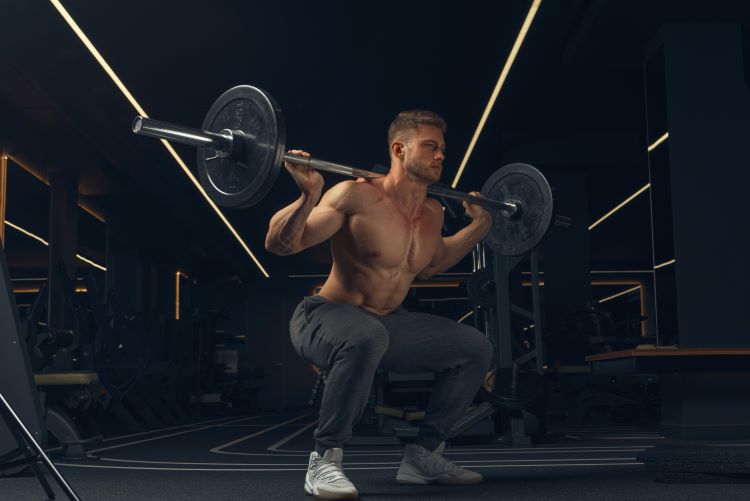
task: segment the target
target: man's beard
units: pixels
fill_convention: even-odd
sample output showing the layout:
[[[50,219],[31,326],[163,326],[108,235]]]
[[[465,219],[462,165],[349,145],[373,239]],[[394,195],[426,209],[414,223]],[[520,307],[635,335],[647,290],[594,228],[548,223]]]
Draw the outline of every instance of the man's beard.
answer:
[[[419,180],[429,184],[435,183],[440,180],[441,168],[433,167],[434,164],[425,164],[409,163],[404,166],[407,172]]]

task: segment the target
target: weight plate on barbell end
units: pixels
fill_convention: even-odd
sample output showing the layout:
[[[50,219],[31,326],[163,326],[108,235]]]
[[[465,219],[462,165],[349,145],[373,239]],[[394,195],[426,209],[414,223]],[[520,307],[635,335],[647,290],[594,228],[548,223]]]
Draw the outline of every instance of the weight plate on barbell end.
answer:
[[[285,127],[283,113],[273,98],[263,90],[249,85],[241,85],[228,90],[216,100],[207,113],[202,126],[203,131],[217,132],[226,129],[242,131],[246,137],[244,145],[239,145],[230,157],[221,157],[212,149],[198,147],[197,156],[198,173],[202,185],[212,199],[221,206],[236,208],[250,207],[261,201],[273,187],[283,164],[283,156],[285,149]]]
[[[484,197],[499,200],[516,200],[521,202],[521,209],[519,214],[509,217],[496,213],[492,215],[492,227],[484,241],[494,251],[502,255],[511,256],[523,255],[531,250],[541,242],[551,225],[554,201],[551,187],[542,173],[532,166],[524,163],[513,163],[500,168],[485,182],[481,191]]]
[[[495,305],[495,290],[494,273],[486,268],[475,270],[470,276],[467,281],[466,286],[467,293],[472,303],[478,306],[485,307],[491,307]]]

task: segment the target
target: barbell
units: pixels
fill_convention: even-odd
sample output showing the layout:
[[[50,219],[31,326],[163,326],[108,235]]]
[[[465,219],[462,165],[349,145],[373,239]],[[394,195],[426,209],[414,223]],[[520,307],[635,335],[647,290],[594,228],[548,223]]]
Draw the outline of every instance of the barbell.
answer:
[[[356,178],[370,178],[383,177],[380,173],[314,158],[308,158],[286,152],[286,133],[283,113],[271,95],[261,89],[247,85],[240,85],[226,91],[211,105],[200,130],[139,116],[134,119],[131,130],[136,134],[179,142],[197,147],[197,169],[201,184],[211,198],[219,205],[234,208],[251,207],[264,199],[275,183],[284,161]],[[504,255],[522,255],[538,245],[547,233],[553,218],[553,200],[552,191],[545,177],[533,166],[522,163],[514,163],[499,169],[483,184],[480,198],[437,184],[428,185],[427,192],[435,196],[467,201],[485,207],[492,215],[492,227],[484,242],[494,251]]]

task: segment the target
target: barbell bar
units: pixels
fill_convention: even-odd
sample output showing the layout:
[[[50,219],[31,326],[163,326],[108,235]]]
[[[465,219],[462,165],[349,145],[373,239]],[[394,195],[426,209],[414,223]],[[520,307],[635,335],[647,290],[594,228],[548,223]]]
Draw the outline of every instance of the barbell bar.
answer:
[[[315,169],[360,178],[383,178],[383,174],[323,160],[295,155],[286,151],[286,133],[283,113],[271,95],[256,87],[241,84],[226,91],[210,107],[200,128],[192,128],[139,116],[132,122],[132,131],[138,134],[187,144],[197,148],[196,164],[200,183],[212,199],[219,205],[232,208],[251,207],[266,197],[275,183],[285,161],[308,166]],[[519,162],[501,167],[489,177],[482,187],[482,197],[476,197],[439,184],[433,184],[427,187],[428,194],[465,201],[486,207],[492,215],[492,226],[484,241],[494,251],[503,255],[523,255],[541,242],[552,223],[554,202],[551,187],[542,173],[531,165]]]
[[[136,116],[133,122],[132,129],[134,133],[146,136],[175,141],[195,147],[213,149],[220,158],[237,158],[243,154],[248,142],[252,143],[255,139],[239,130],[224,129],[217,133],[156,120],[140,116]],[[305,157],[286,152],[282,154],[284,161],[309,167],[320,170],[357,178],[376,178],[385,176],[376,172],[311,157]],[[518,201],[501,201],[474,196],[457,190],[433,184],[427,187],[428,193],[435,195],[458,200],[463,200],[486,207],[501,210],[510,216],[520,210]]]

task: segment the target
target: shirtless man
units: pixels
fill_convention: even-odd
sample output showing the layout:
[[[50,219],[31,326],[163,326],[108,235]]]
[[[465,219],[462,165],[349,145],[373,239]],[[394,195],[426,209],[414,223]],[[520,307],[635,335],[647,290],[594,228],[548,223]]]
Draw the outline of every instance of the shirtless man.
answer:
[[[473,222],[451,237],[442,238],[443,208],[436,200],[427,197],[427,186],[439,180],[445,155],[445,121],[433,112],[421,111],[400,112],[388,129],[391,167],[387,177],[340,182],[321,196],[324,180],[315,169],[285,162],[285,166],[303,192],[300,198],[271,217],[265,249],[279,255],[290,255],[330,239],[333,262],[331,273],[317,296],[305,297],[295,310],[289,328],[294,348],[303,359],[328,372],[315,438],[315,450],[310,456],[304,491],[322,499],[356,499],[359,493],[342,471],[343,446],[351,437],[353,428],[365,409],[377,368],[401,373],[431,371],[437,373],[426,414],[414,444],[407,445],[396,479],[402,484],[472,484],[482,482],[481,474],[463,469],[443,458],[442,453],[448,430],[465,412],[482,383],[491,361],[492,347],[483,334],[473,328],[439,316],[408,312],[400,306],[415,278],[424,279],[447,270],[460,261],[491,229],[491,216],[482,206],[463,202]],[[296,154],[310,156],[305,151],[291,150]]]

